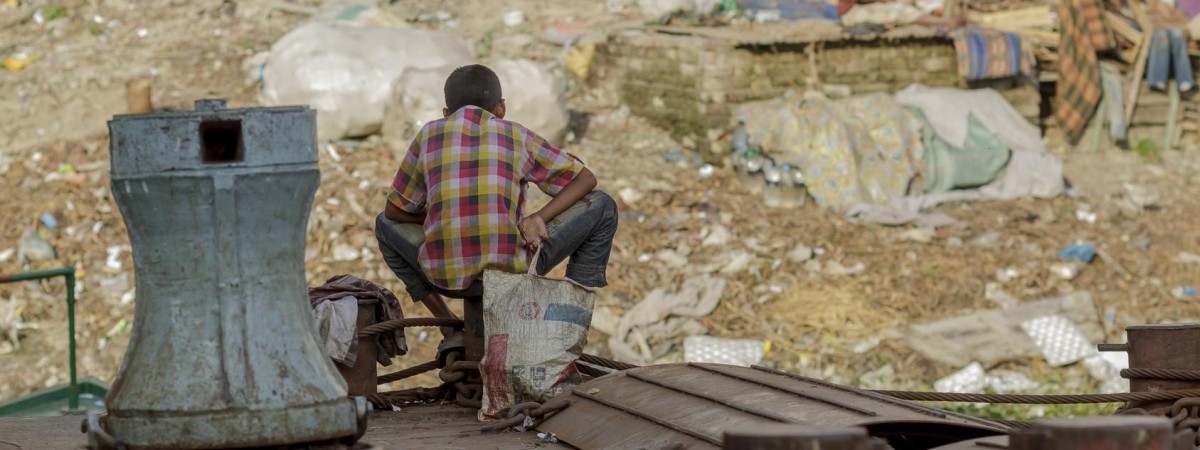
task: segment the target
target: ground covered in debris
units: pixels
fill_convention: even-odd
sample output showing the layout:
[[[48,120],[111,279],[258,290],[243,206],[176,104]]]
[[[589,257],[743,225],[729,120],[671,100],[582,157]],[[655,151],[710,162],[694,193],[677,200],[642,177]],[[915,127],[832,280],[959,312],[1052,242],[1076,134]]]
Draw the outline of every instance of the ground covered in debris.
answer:
[[[912,349],[910,326],[1075,293],[1088,293],[1094,306],[1088,319],[1112,343],[1126,324],[1200,321],[1199,297],[1180,290],[1200,283],[1200,231],[1193,223],[1200,210],[1200,159],[1191,151],[1165,153],[1162,164],[1146,162],[1127,152],[1088,153],[1057,147],[1078,198],[947,204],[937,209],[961,222],[939,230],[855,225],[812,204],[796,209],[768,209],[726,169],[704,174],[666,133],[629,114],[602,79],[574,86],[569,107],[594,114],[586,137],[566,148],[584,159],[598,175],[601,187],[620,199],[621,221],[609,271],[610,286],[600,292],[589,349],[612,356],[610,335],[630,326],[625,314],[649,296],[660,300],[693,286],[724,287],[716,308],[697,317],[663,312],[622,342],[638,363],[681,361],[685,333],[767,341],[764,365],[838,382],[890,388],[931,388],[934,381],[963,368]],[[110,194],[105,119],[124,111],[124,82],[132,77],[153,75],[155,106],[188,110],[196,97],[223,96],[235,107],[255,105],[255,92],[241,64],[305,19],[305,15],[269,11],[257,2],[78,0],[53,3],[64,8],[62,17],[35,20],[32,12],[50,2],[26,2],[25,8],[0,8],[0,58],[20,51],[38,55],[24,70],[0,72],[0,116],[0,211],[0,274],[73,265],[81,272],[78,312],[79,374],[111,382],[121,362],[134,312],[134,271],[123,221]],[[306,257],[309,285],[348,272],[377,282],[406,297],[376,251],[372,224],[401,151],[372,138],[330,144],[321,149],[322,183],[310,218]],[[550,58],[560,49],[523,38],[557,22],[577,22],[596,27],[634,19],[624,2],[587,2],[587,7],[547,1],[507,1],[502,12],[491,2],[406,1],[386,9],[421,26],[449,29],[499,55]],[[0,285],[0,400],[66,382],[66,315],[62,280]],[[989,368],[1021,372],[1038,383],[1024,392],[1092,392],[1102,384],[1080,364],[1054,368],[1037,355],[987,363]],[[430,360],[439,336],[414,330],[408,334],[412,352],[392,366],[403,367]],[[1093,244],[1100,255],[1089,264],[1064,267],[1058,252],[1078,240]],[[29,229],[53,246],[57,256],[23,265],[21,253],[37,256]],[[522,26],[504,27],[501,13],[520,8],[526,15]],[[434,383],[433,376],[397,383],[397,387]],[[409,317],[428,314],[405,304]]]

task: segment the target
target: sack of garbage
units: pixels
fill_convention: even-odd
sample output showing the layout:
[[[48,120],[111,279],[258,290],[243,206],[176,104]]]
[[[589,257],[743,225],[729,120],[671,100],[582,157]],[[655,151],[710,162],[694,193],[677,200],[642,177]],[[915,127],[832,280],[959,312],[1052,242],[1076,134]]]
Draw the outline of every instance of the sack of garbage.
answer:
[[[452,68],[472,63],[473,57],[467,45],[457,37],[449,34],[416,29],[372,27],[349,27],[313,22],[293,30],[274,44],[262,74],[263,83],[259,101],[264,105],[308,105],[318,112],[318,136],[323,139],[363,136],[379,131],[383,119],[385,104],[389,101],[394,80],[408,70]]]
[[[569,280],[550,279],[536,275],[537,257],[535,253],[529,274],[518,274],[489,270],[484,271],[483,309],[485,336],[485,354],[480,364],[483,386],[482,407],[477,418],[482,421],[505,418],[511,406],[529,401],[542,402],[571,389],[582,381],[574,362],[580,357],[588,334],[595,298],[594,290],[583,287]]]
[[[507,109],[505,119],[519,123],[542,136],[555,145],[563,145],[567,132],[569,115],[565,100],[565,80],[546,65],[525,59],[497,61],[489,66],[497,75],[500,80]],[[396,79],[391,89],[391,99],[386,105],[383,119],[382,134],[386,142],[394,149],[406,149],[410,141],[425,123],[442,117],[442,111],[445,106],[443,90],[445,80],[456,66],[408,70]]]

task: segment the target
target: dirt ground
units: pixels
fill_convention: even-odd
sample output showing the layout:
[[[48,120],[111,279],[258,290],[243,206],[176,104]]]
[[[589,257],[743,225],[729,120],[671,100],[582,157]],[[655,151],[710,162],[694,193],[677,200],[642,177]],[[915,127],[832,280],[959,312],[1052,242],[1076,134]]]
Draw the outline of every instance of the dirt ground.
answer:
[[[939,229],[928,243],[901,238],[909,228],[855,225],[812,204],[800,209],[772,210],[743,188],[728,168],[703,179],[694,168],[667,161],[660,154],[680,146],[665,133],[630,115],[603,82],[579,83],[570,94],[570,107],[595,114],[585,139],[566,148],[586,161],[609,193],[636,192],[640,199],[624,202],[609,272],[610,287],[601,290],[597,305],[620,315],[657,287],[677,290],[692,266],[721,262],[736,250],[754,255],[747,269],[725,276],[729,285],[717,310],[702,321],[712,336],[769,339],[768,366],[853,384],[861,374],[891,363],[898,387],[924,387],[959,368],[932,363],[911,350],[889,330],[997,306],[983,295],[989,282],[1024,301],[1075,291],[1092,293],[1112,343],[1126,324],[1200,321],[1199,300],[1180,300],[1171,294],[1175,287],[1200,285],[1200,264],[1175,261],[1180,252],[1200,253],[1200,232],[1193,222],[1200,212],[1200,159],[1195,151],[1168,152],[1161,164],[1146,163],[1128,151],[1087,153],[1054,144],[1078,197],[944,205],[937,210],[963,221],[961,226]],[[199,1],[69,0],[58,2],[26,1],[22,8],[0,7],[0,59],[27,50],[39,58],[20,72],[0,71],[0,198],[0,274],[73,265],[81,272],[78,310],[79,374],[111,382],[121,363],[134,313],[133,267],[123,221],[109,193],[107,118],[125,111],[125,81],[151,74],[155,106],[189,110],[194,98],[227,97],[232,107],[256,105],[254,88],[241,64],[308,17],[265,9],[266,2]],[[345,272],[376,281],[406,300],[402,286],[382,263],[374,244],[373,221],[396,166],[396,152],[376,138],[335,143],[321,149],[322,181],[310,220],[306,263],[309,286]],[[0,400],[66,382],[66,315],[62,280],[0,285]],[[447,28],[474,42],[493,29],[495,56],[553,57],[558,47],[514,39],[558,22],[575,21],[598,27],[635,18],[623,2],[559,2],[527,0],[500,2],[421,0],[384,7],[401,18],[448,10],[454,27],[443,21],[428,26]],[[1081,367],[1051,368],[1038,359],[1004,364],[1044,382],[1043,391],[1091,391],[1097,386]],[[1050,272],[1061,248],[1078,240],[1090,242],[1105,253],[1069,282]],[[798,244],[825,250],[818,260],[865,265],[864,273],[844,277],[810,272],[787,256]],[[14,252],[26,229],[37,229],[57,250],[56,258],[24,266]],[[430,360],[439,336],[414,330],[408,334],[412,351],[386,371]],[[1128,212],[1117,205],[1126,194],[1123,182],[1143,186],[1160,194],[1154,208]],[[703,247],[703,233],[719,224],[731,232],[728,245]],[[52,5],[66,6],[66,16],[39,25],[29,14]],[[666,248],[687,254],[688,264],[680,268],[649,257]],[[500,13],[517,9],[525,11],[526,24],[506,29]],[[607,336],[593,330],[590,349],[605,355]],[[433,385],[434,377],[425,375],[396,386]],[[1095,224],[1077,220],[1077,209],[1096,212]],[[58,221],[54,230],[38,223],[46,212]],[[1014,269],[1018,276],[999,282],[996,272]],[[428,315],[405,302],[408,316]],[[874,338],[880,345],[864,350],[860,344]],[[667,359],[678,358],[679,338]]]

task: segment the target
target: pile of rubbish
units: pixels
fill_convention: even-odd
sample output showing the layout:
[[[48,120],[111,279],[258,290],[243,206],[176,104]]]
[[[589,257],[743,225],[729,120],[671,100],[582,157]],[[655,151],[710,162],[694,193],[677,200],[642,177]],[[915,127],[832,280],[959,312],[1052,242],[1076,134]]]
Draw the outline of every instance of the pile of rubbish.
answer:
[[[998,93],[990,89],[966,90],[913,85],[894,95],[878,94],[829,101],[820,94],[800,96],[790,93],[774,100],[744,104],[736,112],[739,124],[732,137],[735,170],[746,189],[761,194],[767,207],[793,207],[805,204],[806,193],[822,208],[845,213],[854,221],[895,225],[914,222],[929,226],[942,226],[954,222],[944,215],[925,215],[921,211],[950,200],[991,199],[1013,199],[1030,196],[1048,199],[1067,192],[1059,159],[1047,151],[1037,129],[1024,120]]]

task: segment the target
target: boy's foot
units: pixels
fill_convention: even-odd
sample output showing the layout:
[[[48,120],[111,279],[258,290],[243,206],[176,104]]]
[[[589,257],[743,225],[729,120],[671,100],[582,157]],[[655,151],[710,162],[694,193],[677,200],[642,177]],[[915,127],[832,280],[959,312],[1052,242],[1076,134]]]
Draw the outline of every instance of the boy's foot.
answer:
[[[447,363],[447,359],[449,354],[456,351],[465,354],[465,348],[463,335],[462,331],[457,331],[448,335],[438,344],[437,359],[440,367],[445,367]]]

